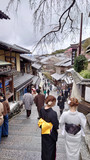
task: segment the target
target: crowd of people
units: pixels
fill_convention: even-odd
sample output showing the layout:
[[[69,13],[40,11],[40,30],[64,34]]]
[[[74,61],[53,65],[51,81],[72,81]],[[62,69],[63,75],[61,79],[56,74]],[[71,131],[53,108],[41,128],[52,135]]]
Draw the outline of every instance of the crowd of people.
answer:
[[[69,88],[65,88],[65,90],[60,90],[57,99],[57,106],[59,106],[60,110],[60,117],[59,121],[58,118],[57,114],[53,109],[53,108],[56,104],[56,98],[50,94],[50,93],[52,89],[52,84],[50,84],[50,82],[45,83],[43,87],[43,94],[40,87],[37,89],[32,89],[28,88],[26,93],[24,94],[23,99],[23,103],[25,107],[26,113],[26,117],[29,118],[31,114],[32,106],[33,102],[36,105],[38,114],[38,125],[41,129],[41,159],[44,160],[55,160],[56,158],[56,143],[58,139],[58,131],[59,127],[60,127],[62,131],[62,135],[63,135],[65,139],[65,143],[67,160],[79,160],[80,148],[81,142],[81,138],[82,134],[84,137],[84,131],[86,123],[86,120],[85,115],[77,111],[78,104],[78,100],[75,98],[70,98],[70,90]],[[1,140],[1,136],[8,136],[8,113],[10,112],[10,108],[8,102],[3,94],[0,94],[0,138]],[[69,110],[63,112],[65,103],[67,101],[68,101],[69,109]]]

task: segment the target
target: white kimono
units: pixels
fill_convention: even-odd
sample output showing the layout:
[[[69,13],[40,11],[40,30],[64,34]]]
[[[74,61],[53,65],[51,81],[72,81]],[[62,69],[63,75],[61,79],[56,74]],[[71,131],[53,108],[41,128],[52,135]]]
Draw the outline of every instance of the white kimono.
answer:
[[[67,160],[79,160],[80,148],[81,140],[81,136],[85,136],[84,133],[83,129],[85,128],[86,122],[86,118],[83,113],[77,112],[79,111],[72,112],[69,110],[70,111],[63,112],[63,113],[60,118],[60,122],[59,120],[61,127],[62,131],[62,135],[65,136],[65,142],[66,152]],[[75,135],[68,133],[65,131],[65,123],[79,125],[81,125],[81,130]]]

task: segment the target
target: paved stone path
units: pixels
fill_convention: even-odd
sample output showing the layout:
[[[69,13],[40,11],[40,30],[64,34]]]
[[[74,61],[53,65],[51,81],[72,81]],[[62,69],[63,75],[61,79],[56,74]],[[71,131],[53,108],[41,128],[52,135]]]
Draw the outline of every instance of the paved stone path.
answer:
[[[16,116],[17,117],[12,118],[9,123],[9,136],[6,138],[2,138],[0,146],[0,160],[40,160],[41,158],[41,131],[38,127],[37,122],[38,124],[37,116],[38,118],[37,110],[35,104],[33,104],[32,109],[32,113],[30,119],[28,119],[27,120],[25,111],[24,111]],[[59,129],[59,136],[57,144],[57,156],[56,160],[66,160],[65,151],[64,140],[61,134]],[[59,117],[59,109],[56,105],[53,109],[57,111]],[[53,95],[57,94],[54,92],[52,92]]]

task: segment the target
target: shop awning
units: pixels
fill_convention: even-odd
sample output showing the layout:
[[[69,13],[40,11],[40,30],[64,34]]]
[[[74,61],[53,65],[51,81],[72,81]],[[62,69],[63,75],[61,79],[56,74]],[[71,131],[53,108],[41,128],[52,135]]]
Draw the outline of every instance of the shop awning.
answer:
[[[59,74],[55,73],[51,75],[51,77],[58,81],[59,80],[65,75],[63,74]]]
[[[41,80],[40,79],[38,76],[35,76],[31,79],[33,80],[32,84],[35,85],[35,84],[39,85]]]
[[[3,66],[8,66],[13,64],[10,63],[5,61],[1,61],[0,59],[0,67]]]
[[[42,65],[35,63],[31,65],[33,66],[32,67],[38,70],[42,67],[40,66]]]
[[[65,76],[60,79],[63,80],[67,83],[65,84],[69,84],[68,85],[73,83],[73,78],[71,76],[63,75]]]
[[[32,77],[33,79],[33,75],[27,74],[26,73],[23,75],[21,75],[15,78],[14,81],[14,88],[16,92],[17,92],[26,87],[33,82]]]

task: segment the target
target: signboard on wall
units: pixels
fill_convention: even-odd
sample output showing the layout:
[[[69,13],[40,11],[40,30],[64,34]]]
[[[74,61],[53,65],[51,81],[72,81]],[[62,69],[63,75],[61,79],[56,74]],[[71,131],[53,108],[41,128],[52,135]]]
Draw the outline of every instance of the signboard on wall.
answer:
[[[72,49],[72,64],[73,66],[74,62],[77,52],[77,49]]]
[[[85,101],[90,102],[90,87],[86,87],[85,90]]]

